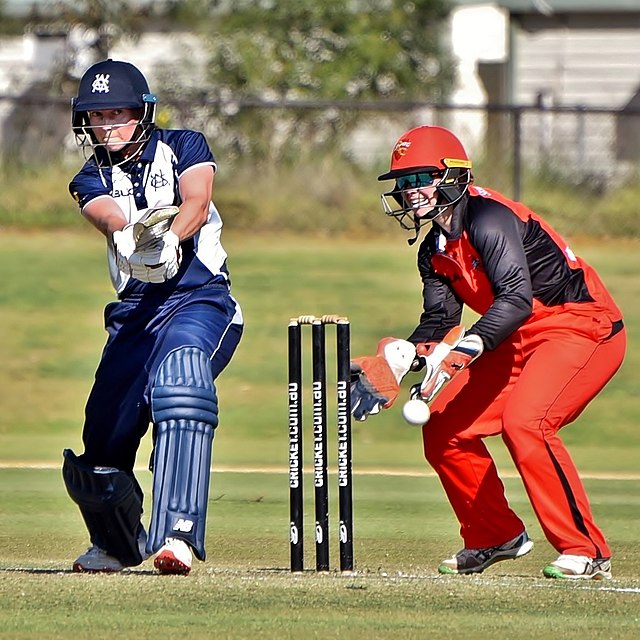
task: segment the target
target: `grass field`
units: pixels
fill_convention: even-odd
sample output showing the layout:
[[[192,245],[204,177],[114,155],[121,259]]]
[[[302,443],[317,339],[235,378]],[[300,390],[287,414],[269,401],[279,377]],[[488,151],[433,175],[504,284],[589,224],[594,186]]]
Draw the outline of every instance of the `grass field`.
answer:
[[[419,314],[420,288],[415,268],[415,250],[407,247],[402,234],[391,226],[388,240],[363,242],[357,239],[283,238],[231,234],[226,239],[235,294],[244,307],[247,330],[235,360],[220,380],[221,425],[216,436],[206,563],[198,563],[188,578],[156,576],[149,562],[121,576],[84,576],[70,573],[70,561],[88,544],[79,513],[65,494],[59,471],[63,447],[79,449],[83,406],[104,339],[101,323],[102,308],[111,298],[101,242],[95,233],[0,232],[0,363],[0,639],[43,638],[284,638],[298,636],[325,638],[492,638],[640,638],[640,560],[636,551],[640,521],[639,416],[640,243],[578,242],[573,248],[596,264],[625,312],[630,341],[627,361],[618,376],[563,436],[586,479],[595,514],[614,548],[614,580],[601,583],[559,583],[542,579],[540,568],[556,555],[545,541],[500,441],[491,443],[513,505],[526,521],[537,548],[520,561],[500,563],[479,577],[444,578],[435,572],[438,561],[460,547],[455,523],[438,483],[422,460],[418,431],[404,425],[396,408],[354,427],[356,574],[288,574],[288,499],[286,475],[286,324],[290,315],[340,313],[352,319],[353,354],[370,353],[381,335],[407,335]],[[140,481],[148,493],[151,475],[144,469],[150,449],[146,441],[139,458]],[[312,542],[307,540],[306,565],[313,566]],[[335,564],[338,543],[333,539],[332,556]]]

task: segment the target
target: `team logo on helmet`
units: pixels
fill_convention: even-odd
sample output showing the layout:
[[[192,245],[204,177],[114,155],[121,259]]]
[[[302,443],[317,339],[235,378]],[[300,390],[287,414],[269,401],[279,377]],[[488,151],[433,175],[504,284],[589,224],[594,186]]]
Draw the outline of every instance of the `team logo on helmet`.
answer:
[[[398,159],[406,155],[410,146],[411,146],[411,141],[403,140],[399,140],[396,144],[393,151],[393,154],[396,159]]]
[[[96,76],[92,84],[92,93],[109,93],[109,84],[110,74],[100,74],[99,72]]]

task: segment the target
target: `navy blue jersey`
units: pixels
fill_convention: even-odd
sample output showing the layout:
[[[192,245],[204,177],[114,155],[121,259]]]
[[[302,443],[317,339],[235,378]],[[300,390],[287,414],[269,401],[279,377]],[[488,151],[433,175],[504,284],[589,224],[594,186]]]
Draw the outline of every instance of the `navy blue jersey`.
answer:
[[[141,156],[132,161],[113,166],[98,165],[94,158],[89,159],[70,183],[69,190],[82,210],[89,202],[102,197],[113,198],[123,211],[128,223],[134,223],[139,220],[148,208],[181,204],[178,181],[184,173],[195,167],[206,165],[216,169],[215,158],[203,134],[192,130],[173,130],[155,129]],[[113,285],[120,299],[132,294],[143,294],[151,290],[154,294],[177,291],[188,291],[209,284],[229,280],[225,264],[227,255],[220,241],[222,222],[215,205],[211,202],[207,222],[194,237],[182,243],[183,258],[179,272],[175,277],[162,284],[140,282],[118,269],[113,246],[108,241],[108,254],[109,270]]]

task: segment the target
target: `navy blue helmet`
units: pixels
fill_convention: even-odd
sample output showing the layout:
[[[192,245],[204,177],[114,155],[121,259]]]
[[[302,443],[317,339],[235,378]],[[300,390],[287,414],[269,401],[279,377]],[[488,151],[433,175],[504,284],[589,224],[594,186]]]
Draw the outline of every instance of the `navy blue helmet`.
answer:
[[[81,147],[95,147],[97,142],[89,121],[89,112],[95,110],[103,110],[123,108],[140,110],[139,134],[135,142],[138,143],[146,141],[150,132],[155,126],[155,118],[157,98],[150,90],[147,80],[138,68],[127,62],[108,59],[90,66],[81,78],[77,96],[72,99],[72,129]]]

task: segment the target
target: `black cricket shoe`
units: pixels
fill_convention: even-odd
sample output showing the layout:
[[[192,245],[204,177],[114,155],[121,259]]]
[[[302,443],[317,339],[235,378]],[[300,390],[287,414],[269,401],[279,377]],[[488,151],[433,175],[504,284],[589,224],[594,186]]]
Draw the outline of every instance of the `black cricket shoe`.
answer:
[[[444,559],[438,568],[440,574],[467,574],[482,573],[486,568],[499,561],[518,558],[527,554],[533,549],[534,544],[525,530],[519,535],[501,545],[486,548],[472,549],[466,548],[461,550],[449,559]]]

